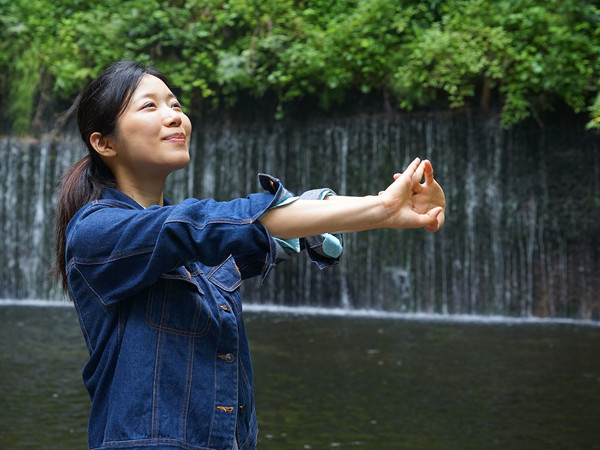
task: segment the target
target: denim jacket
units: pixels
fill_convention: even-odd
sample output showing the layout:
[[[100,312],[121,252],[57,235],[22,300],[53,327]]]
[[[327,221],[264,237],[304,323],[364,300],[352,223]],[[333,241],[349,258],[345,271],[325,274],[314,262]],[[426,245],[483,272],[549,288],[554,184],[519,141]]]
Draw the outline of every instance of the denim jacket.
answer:
[[[69,291],[76,307],[90,357],[82,372],[84,382],[92,401],[88,431],[89,448],[97,449],[125,449],[153,446],[165,449],[232,449],[235,440],[240,449],[255,449],[257,434],[251,361],[238,288],[244,279],[262,274],[263,280],[271,269],[289,255],[258,220],[267,211],[294,196],[275,178],[260,174],[260,183],[268,192],[226,202],[189,199],[177,205],[153,206],[145,209],[123,193],[106,188],[101,198],[81,208],[68,224],[66,256]],[[311,259],[322,267],[338,261],[320,252],[318,246],[303,242]]]

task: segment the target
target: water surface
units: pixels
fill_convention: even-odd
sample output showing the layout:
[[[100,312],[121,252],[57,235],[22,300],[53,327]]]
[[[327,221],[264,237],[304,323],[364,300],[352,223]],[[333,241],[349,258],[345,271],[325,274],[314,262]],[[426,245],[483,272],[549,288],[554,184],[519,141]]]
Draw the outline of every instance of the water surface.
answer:
[[[600,327],[587,324],[528,321],[427,320],[413,318],[299,314],[250,310],[246,317],[255,370],[260,449],[495,449],[587,449],[600,448],[599,414],[600,410]],[[0,449],[85,449],[89,399],[82,385],[80,371],[88,355],[72,308],[4,305],[0,307]]]

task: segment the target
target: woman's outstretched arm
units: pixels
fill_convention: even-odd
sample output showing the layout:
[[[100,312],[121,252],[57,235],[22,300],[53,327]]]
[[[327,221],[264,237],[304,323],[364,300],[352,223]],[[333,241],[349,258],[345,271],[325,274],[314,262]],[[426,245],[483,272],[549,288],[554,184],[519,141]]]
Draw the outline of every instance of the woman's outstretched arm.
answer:
[[[437,231],[444,223],[445,198],[442,190],[433,177],[433,170],[429,161],[420,161],[417,157],[403,173],[394,175],[395,181],[384,191],[375,196],[356,197],[330,196],[323,201],[309,200],[298,200],[285,206],[272,209],[260,219],[263,224],[273,236],[284,239],[289,239],[328,233],[352,232],[380,228],[391,228],[396,229],[424,227],[430,231]],[[419,183],[425,174],[425,183]]]

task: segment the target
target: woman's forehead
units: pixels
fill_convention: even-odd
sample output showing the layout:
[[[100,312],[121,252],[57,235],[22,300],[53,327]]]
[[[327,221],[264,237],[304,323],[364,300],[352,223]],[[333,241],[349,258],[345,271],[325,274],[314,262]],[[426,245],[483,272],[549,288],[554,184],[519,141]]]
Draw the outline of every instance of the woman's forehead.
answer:
[[[133,94],[134,99],[146,97],[175,97],[167,85],[161,80],[153,75],[145,74],[140,81],[138,85]]]

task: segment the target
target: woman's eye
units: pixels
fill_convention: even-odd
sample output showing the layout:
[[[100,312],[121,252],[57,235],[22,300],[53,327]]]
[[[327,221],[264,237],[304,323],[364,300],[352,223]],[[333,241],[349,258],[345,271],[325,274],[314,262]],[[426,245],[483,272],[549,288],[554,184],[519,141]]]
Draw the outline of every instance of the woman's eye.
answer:
[[[180,103],[176,102],[172,104],[172,108],[182,109],[182,107]]]
[[[144,108],[148,108],[155,107],[155,104],[153,102],[149,102],[147,103],[142,107]]]

